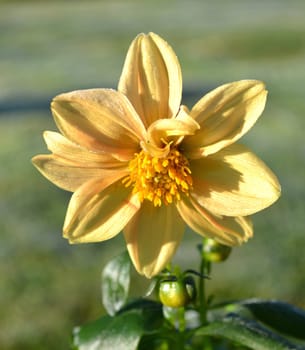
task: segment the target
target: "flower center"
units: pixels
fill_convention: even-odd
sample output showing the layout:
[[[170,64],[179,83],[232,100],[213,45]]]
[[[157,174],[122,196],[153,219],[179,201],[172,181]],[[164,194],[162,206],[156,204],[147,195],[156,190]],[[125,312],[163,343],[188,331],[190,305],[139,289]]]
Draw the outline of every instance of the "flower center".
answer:
[[[122,180],[126,187],[133,186],[133,193],[138,193],[139,197],[142,203],[146,199],[152,202],[155,207],[159,206],[163,203],[167,205],[171,203],[175,200],[180,200],[182,192],[187,195],[192,185],[192,178],[188,160],[175,148],[170,150],[167,156],[162,158],[154,157],[142,150],[130,161],[129,166],[130,174]]]

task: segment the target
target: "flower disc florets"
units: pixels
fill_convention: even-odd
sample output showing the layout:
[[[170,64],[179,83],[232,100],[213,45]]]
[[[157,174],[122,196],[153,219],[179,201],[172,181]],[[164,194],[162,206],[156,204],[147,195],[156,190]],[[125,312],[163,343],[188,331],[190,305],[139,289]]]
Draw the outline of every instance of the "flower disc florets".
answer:
[[[173,200],[180,200],[182,192],[187,195],[192,185],[192,179],[188,161],[184,155],[183,156],[177,148],[171,149],[166,157],[159,158],[151,155],[143,150],[136,154],[129,164],[130,174],[122,180],[126,187],[133,186],[133,193],[138,193],[140,200],[142,201],[146,199],[153,202],[154,206],[159,206],[163,203],[167,205],[173,202]]]

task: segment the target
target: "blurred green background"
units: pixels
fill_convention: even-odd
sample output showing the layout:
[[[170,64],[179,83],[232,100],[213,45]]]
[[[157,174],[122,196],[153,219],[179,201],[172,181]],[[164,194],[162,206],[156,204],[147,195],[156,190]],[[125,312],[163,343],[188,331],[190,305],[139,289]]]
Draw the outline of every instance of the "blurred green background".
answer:
[[[42,137],[42,130],[56,130],[48,106],[51,98],[61,92],[90,87],[116,87],[127,49],[132,39],[140,32],[155,31],[171,44],[179,58],[184,76],[185,103],[190,107],[204,92],[225,82],[250,78],[264,80],[269,91],[268,103],[262,118],[242,141],[251,147],[278,174],[283,190],[282,197],[275,205],[254,217],[256,236],[247,244],[235,250],[227,263],[215,266],[209,286],[210,293],[216,293],[219,298],[277,298],[305,308],[305,256],[304,252],[305,166],[305,2],[301,0],[277,0],[255,1],[244,0],[188,1],[142,1],[138,0],[88,1],[0,1],[0,128],[1,132],[0,205],[1,224],[0,269],[0,348],[8,350],[17,349],[68,349],[70,333],[73,326],[84,323],[99,316],[102,311],[100,299],[100,272],[107,259],[123,250],[124,242],[120,236],[108,242],[71,247],[61,236],[61,228],[70,194],[58,189],[42,177],[31,165],[30,159],[33,155],[47,152]],[[176,258],[183,266],[196,268],[195,244],[200,241],[195,234],[188,232]],[[134,274],[133,288],[145,285],[145,281]]]

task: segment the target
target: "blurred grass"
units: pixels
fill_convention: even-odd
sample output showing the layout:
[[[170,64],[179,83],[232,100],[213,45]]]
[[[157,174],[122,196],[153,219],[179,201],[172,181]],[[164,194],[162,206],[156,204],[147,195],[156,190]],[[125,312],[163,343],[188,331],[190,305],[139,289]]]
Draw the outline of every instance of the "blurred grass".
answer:
[[[305,307],[305,276],[302,269],[305,264],[304,246],[305,152],[304,140],[305,120],[304,82],[305,78],[305,2],[268,0],[263,3],[243,0],[205,2],[116,0],[111,2],[103,1],[8,1],[0,1],[0,105],[9,105],[11,111],[0,114],[1,141],[0,198],[1,231],[0,264],[1,279],[0,286],[0,349],[67,349],[71,327],[95,318],[101,312],[99,284],[100,270],[109,257],[123,249],[122,237],[100,244],[70,246],[61,237],[61,228],[70,195],[59,190],[39,175],[29,162],[33,155],[46,152],[41,135],[43,130],[55,128],[49,111],[31,112],[13,110],[20,100],[50,99],[60,92],[89,87],[116,87],[127,48],[135,35],[140,32],[155,31],[169,41],[176,51],[182,66],[186,89],[195,89],[199,93],[224,82],[249,78],[265,80],[269,93],[268,104],[263,116],[243,141],[254,149],[279,176],[283,189],[283,195],[279,202],[269,209],[255,216],[255,237],[241,248],[236,249],[227,263],[215,266],[210,290],[225,298],[247,297],[279,298]],[[186,267],[193,267],[196,262],[192,250],[199,238],[188,232],[176,258]],[[185,101],[190,107],[196,98],[190,97]],[[135,277],[135,285],[143,281]]]

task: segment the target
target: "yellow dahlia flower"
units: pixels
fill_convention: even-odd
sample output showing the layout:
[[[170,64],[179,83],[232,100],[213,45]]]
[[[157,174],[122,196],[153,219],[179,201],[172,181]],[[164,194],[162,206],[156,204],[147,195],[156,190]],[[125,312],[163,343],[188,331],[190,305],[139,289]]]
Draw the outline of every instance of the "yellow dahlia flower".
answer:
[[[44,136],[47,145],[52,154],[33,157],[33,163],[43,175],[56,185],[68,191],[74,192],[68,207],[62,235],[72,243],[96,242],[110,239],[123,230],[129,254],[137,271],[147,277],[151,277],[159,273],[171,259],[181,241],[186,225],[199,234],[229,246],[239,245],[252,236],[252,225],[248,216],[269,206],[279,197],[280,187],[276,177],[262,161],[247,148],[235,142],[251,128],[264,109],[267,94],[263,82],[252,80],[243,80],[223,85],[203,96],[191,110],[181,104],[182,84],[180,65],[171,47],[158,34],[138,35],[129,48],[117,90],[107,89],[90,89],[61,94],[53,99],[51,107],[55,121],[60,133],[47,131]]]

